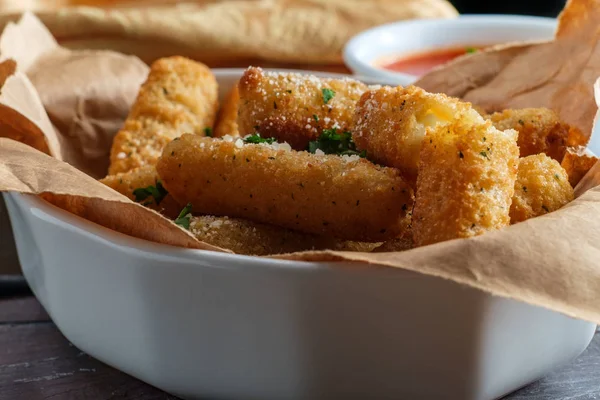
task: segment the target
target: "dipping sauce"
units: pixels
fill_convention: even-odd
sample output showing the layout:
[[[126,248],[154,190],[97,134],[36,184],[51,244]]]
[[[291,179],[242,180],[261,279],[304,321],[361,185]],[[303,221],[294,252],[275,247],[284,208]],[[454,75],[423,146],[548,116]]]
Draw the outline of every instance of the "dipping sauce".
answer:
[[[421,76],[428,72],[435,67],[446,63],[464,54],[477,52],[482,47],[478,47],[460,46],[462,47],[446,48],[433,50],[401,56],[397,59],[391,62],[386,62],[379,64],[382,68],[393,71],[405,73],[417,76]]]

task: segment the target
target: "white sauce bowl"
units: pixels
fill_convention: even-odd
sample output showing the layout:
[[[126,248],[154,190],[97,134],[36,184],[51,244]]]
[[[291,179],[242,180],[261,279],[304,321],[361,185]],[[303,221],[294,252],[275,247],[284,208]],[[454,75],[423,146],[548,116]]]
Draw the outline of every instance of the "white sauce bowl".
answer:
[[[392,60],[404,54],[408,55],[435,49],[492,45],[513,42],[549,40],[553,38],[557,23],[556,19],[539,17],[502,15],[467,15],[452,19],[433,19],[405,21],[380,26],[363,32],[352,38],[346,45],[344,51],[344,62],[354,74],[393,81],[395,84],[406,85],[416,80],[416,76],[404,73],[386,70],[376,64],[384,60]]]

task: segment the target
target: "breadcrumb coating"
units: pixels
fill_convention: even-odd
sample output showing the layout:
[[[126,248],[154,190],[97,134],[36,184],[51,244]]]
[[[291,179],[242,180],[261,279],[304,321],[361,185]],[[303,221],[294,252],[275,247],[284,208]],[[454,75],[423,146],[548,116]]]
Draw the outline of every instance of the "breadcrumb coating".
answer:
[[[250,67],[246,70],[239,83],[239,92],[240,98],[238,120],[239,129],[242,136],[258,131],[263,137],[272,137],[281,142],[287,142],[296,150],[306,150],[309,142],[318,138],[325,129],[336,129],[341,132],[352,130],[354,110],[361,94],[367,90],[367,85],[351,79],[330,79],[296,73],[266,72],[259,68]]]
[[[281,145],[245,144],[242,139],[230,138],[231,141],[184,134],[180,139],[174,141],[167,146],[157,166],[158,173],[168,191],[182,204],[192,203],[194,213],[244,218],[263,223],[267,223],[311,234],[328,235],[342,239],[372,242],[382,241],[397,236],[403,230],[405,217],[413,205],[413,192],[395,169],[377,166],[357,156],[320,155],[286,150]]]
[[[491,122],[482,120],[471,124],[466,120],[458,120],[448,126],[440,126],[425,137],[421,151],[415,206],[412,223],[414,241],[417,246],[422,246],[456,238],[464,238],[479,235],[508,225],[510,221],[509,212],[517,171],[518,159],[517,132],[513,130],[501,131],[493,127]]]
[[[574,148],[568,148],[562,161],[561,165],[566,172],[569,178],[569,182],[574,189],[579,182],[595,164],[598,160],[598,158],[586,153],[586,148],[582,146]]]
[[[137,168],[127,172],[110,175],[99,181],[104,184],[134,201],[136,201],[136,197],[134,193],[135,189],[145,188],[152,186],[156,187],[160,179],[156,170],[155,166],[151,165]],[[158,205],[156,200],[151,196],[143,200],[142,204],[168,217],[173,218],[177,216],[182,207],[167,193]]]
[[[510,209],[511,223],[516,223],[555,211],[574,199],[574,190],[569,182],[569,178],[566,172],[557,161],[543,154],[538,154],[519,159],[518,175],[515,184],[515,192]]]
[[[474,118],[480,117],[478,113],[468,104],[442,94],[432,94],[414,86],[407,87],[383,87],[377,90],[370,90],[363,94],[356,108],[353,138],[358,150],[365,150],[368,158],[383,165],[400,169],[405,177],[414,184],[416,179],[422,141],[427,131],[448,124],[464,115]]]
[[[527,108],[525,109],[509,109],[486,116],[486,118],[491,120],[496,128],[500,130],[513,129],[518,132],[518,143],[520,150],[520,157],[543,153],[560,162],[565,154],[570,129],[570,126],[560,121],[559,117],[554,111],[544,108]]]
[[[209,68],[203,64],[177,56],[159,59],[152,64],[148,78],[143,85],[123,127],[114,138],[110,156],[109,175],[128,171],[138,167],[155,164],[166,144],[183,133],[192,133],[204,135],[206,127],[212,129],[218,107],[217,82]]]
[[[215,123],[215,127],[212,137],[222,137],[227,135],[234,136],[239,136],[239,131],[237,122],[239,99],[239,94],[238,85],[236,84],[232,89],[225,100],[220,109],[217,118],[217,122]]]
[[[325,250],[323,249],[369,252],[380,243],[371,243],[343,241],[332,238],[307,234],[272,225],[264,224],[238,218],[206,216],[191,217],[190,228],[191,233],[199,240],[217,246],[231,250],[238,254],[265,256],[265,255],[280,254],[311,250]]]

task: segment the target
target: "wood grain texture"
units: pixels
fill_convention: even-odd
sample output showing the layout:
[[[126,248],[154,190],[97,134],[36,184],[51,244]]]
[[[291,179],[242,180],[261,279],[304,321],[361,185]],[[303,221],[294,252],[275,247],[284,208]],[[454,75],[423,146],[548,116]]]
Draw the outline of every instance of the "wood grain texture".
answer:
[[[0,325],[0,399],[26,400],[45,399],[158,399],[164,400],[176,398],[116,370],[86,355],[68,342],[50,321],[13,325]]]
[[[27,295],[22,297],[0,298],[0,399],[28,400],[45,399],[150,399],[173,400],[177,398],[116,370],[90,357],[76,348],[66,340],[51,321],[44,317],[42,306],[31,296]],[[585,352],[577,360],[542,379],[502,399],[504,400],[585,400],[600,399],[600,329],[593,341]],[[0,278],[0,294],[4,287]]]

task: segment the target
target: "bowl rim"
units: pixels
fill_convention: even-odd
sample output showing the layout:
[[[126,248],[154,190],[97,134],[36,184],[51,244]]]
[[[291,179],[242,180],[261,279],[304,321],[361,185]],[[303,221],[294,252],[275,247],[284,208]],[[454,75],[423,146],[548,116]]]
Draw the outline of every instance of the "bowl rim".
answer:
[[[523,26],[536,27],[540,29],[552,29],[556,31],[558,19],[549,17],[503,14],[468,14],[450,18],[421,19],[393,22],[368,29],[350,38],[344,47],[342,56],[345,64],[353,73],[369,77],[375,77],[392,80],[396,83],[405,85],[414,82],[418,77],[405,73],[388,71],[371,65],[372,59],[366,60],[357,55],[359,48],[367,41],[386,32],[391,32],[408,29],[415,26],[422,26],[427,28],[446,29],[459,25],[475,25],[483,23],[490,25],[503,26],[513,26],[518,27]],[[377,56],[384,56],[383,52]]]

